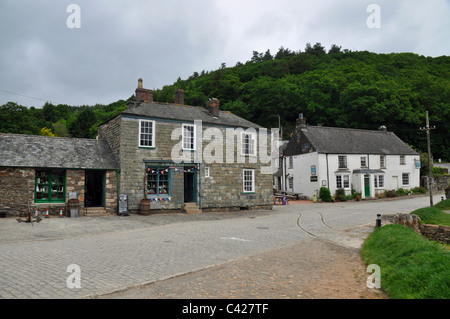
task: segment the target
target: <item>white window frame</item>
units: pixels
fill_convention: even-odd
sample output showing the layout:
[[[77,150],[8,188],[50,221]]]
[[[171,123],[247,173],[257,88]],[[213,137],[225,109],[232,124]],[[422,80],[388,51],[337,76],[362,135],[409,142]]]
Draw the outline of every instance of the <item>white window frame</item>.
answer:
[[[405,155],[400,155],[400,165],[406,165],[406,159]]]
[[[253,169],[243,169],[243,192],[246,193],[255,193],[255,170]],[[249,178],[250,176],[250,180]]]
[[[361,168],[367,168],[367,157],[365,156],[361,156],[360,159],[361,164]]]
[[[155,125],[155,121],[151,120],[141,120],[143,119],[139,120],[139,128],[138,143],[139,147],[146,148],[155,148],[155,132],[156,134]],[[151,123],[151,133],[147,132],[142,132],[143,127],[143,123]],[[143,146],[142,141],[147,141],[151,143],[151,145],[144,145]],[[142,139],[143,135],[147,137],[147,138]]]
[[[255,134],[246,132],[241,132],[241,154],[244,155],[250,156],[254,156],[256,155],[256,151],[255,146],[256,148],[256,143]],[[244,143],[245,136],[250,136],[249,141],[248,143]]]
[[[182,127],[182,150],[196,150],[197,138],[197,132],[196,125],[194,124],[183,124]],[[186,136],[186,128],[187,128],[191,126],[193,135],[191,136]],[[191,148],[187,143],[191,144],[192,146]]]
[[[386,168],[386,156],[384,155],[380,155],[380,168],[384,168],[382,169]]]
[[[410,186],[410,173],[402,173],[402,186]],[[407,178],[407,185],[405,182],[405,175]]]
[[[291,189],[293,192],[294,184],[294,179],[295,178],[291,177],[288,179],[289,189]]]
[[[346,155],[338,155],[338,168],[341,169],[346,169],[348,168],[348,164],[347,157]]]
[[[385,187],[385,175],[383,174],[375,174],[374,177],[374,182],[375,188],[380,189],[384,189]]]
[[[210,167],[205,167],[205,178],[209,178],[210,176]]]
[[[293,169],[294,167],[294,157],[292,156],[290,157],[289,158],[289,169]]]
[[[336,188],[339,189],[349,190],[351,186],[350,179],[350,174],[336,174]],[[340,178],[340,180],[337,179]],[[347,187],[346,185],[347,183]]]

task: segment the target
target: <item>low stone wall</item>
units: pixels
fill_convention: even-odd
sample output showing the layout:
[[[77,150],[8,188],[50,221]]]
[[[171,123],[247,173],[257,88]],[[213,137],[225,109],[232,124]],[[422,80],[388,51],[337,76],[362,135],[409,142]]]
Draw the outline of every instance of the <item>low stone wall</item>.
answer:
[[[437,241],[441,243],[450,244],[450,226],[438,225],[426,224],[422,224],[419,226],[422,235],[432,240]]]
[[[412,228],[416,232],[429,239],[443,243],[448,244],[450,243],[450,226],[437,225],[427,224],[420,224],[419,221],[420,219],[418,215],[410,214],[396,214],[392,215],[383,215],[381,218],[381,226],[392,224],[400,224]]]

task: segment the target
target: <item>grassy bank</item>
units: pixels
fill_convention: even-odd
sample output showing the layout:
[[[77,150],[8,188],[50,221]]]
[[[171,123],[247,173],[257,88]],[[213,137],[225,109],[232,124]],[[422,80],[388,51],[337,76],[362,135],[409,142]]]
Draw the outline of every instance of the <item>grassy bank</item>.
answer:
[[[441,245],[424,238],[411,229],[401,225],[388,225],[377,229],[366,239],[361,252],[362,258],[367,265],[376,264],[380,266],[381,272],[381,288],[393,299],[450,299],[450,252]]]
[[[438,203],[432,207],[427,207],[416,210],[410,214],[415,214],[419,216],[421,220],[421,223],[427,224],[444,225],[450,226],[450,214],[444,212],[443,210],[450,210],[450,199],[448,199]]]

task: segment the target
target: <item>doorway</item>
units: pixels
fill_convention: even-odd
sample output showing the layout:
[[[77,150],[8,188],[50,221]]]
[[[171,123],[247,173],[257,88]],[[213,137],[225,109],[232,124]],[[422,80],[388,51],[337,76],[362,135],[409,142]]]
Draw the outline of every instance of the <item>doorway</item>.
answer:
[[[105,195],[104,197],[105,183],[105,171],[85,171],[85,207],[104,207],[104,203]]]
[[[197,173],[195,171],[193,172],[186,171],[185,173],[184,171],[184,202],[187,203],[196,202],[197,193],[196,188]]]
[[[365,177],[364,175],[364,185],[365,197],[370,197],[370,176],[366,175]]]

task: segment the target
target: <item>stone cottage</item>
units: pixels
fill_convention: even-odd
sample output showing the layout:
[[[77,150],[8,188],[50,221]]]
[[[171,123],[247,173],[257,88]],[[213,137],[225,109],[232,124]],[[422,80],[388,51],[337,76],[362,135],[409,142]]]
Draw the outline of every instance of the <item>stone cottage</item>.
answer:
[[[153,91],[142,87],[142,79],[139,79],[134,101],[129,101],[127,110],[99,126],[98,139],[107,142],[120,169],[119,182],[120,193],[127,195],[129,212],[138,212],[143,202],[149,203],[151,212],[164,211],[212,210],[262,208],[271,208],[272,184],[271,156],[270,151],[271,134],[261,127],[226,111],[221,111],[219,99],[210,99],[204,107],[190,106],[184,104],[184,91],[179,89],[175,94],[175,103],[161,103],[153,101]]]
[[[10,134],[0,134],[0,213],[7,215],[17,216],[25,214],[29,211],[43,213],[48,209],[49,214],[56,215],[62,210],[65,215],[67,214],[69,197],[74,196],[78,201],[78,207],[80,214],[104,213],[115,213],[117,209],[117,173],[118,165],[112,155],[108,145],[105,141],[89,139],[65,138]]]

